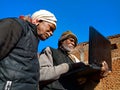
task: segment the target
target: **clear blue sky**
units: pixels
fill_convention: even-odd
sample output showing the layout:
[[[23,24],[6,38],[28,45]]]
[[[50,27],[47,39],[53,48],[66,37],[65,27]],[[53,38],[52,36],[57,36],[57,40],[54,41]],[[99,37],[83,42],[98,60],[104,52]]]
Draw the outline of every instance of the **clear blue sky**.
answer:
[[[57,24],[57,28],[55,32],[54,31],[54,35],[47,40],[45,41],[41,41],[39,45],[38,52],[40,52],[43,48],[47,46],[51,46],[55,48],[57,48],[57,43],[59,38],[62,33],[63,32],[67,30],[71,30],[73,33],[77,35],[79,43],[88,41],[89,33],[89,26],[93,26],[94,27],[101,33],[105,36],[110,36],[118,34],[120,34],[120,0],[2,0],[0,3],[0,18],[11,17],[17,17],[20,15],[28,15],[28,14],[32,15],[33,12],[37,10],[44,9],[48,10],[55,14],[58,21]]]

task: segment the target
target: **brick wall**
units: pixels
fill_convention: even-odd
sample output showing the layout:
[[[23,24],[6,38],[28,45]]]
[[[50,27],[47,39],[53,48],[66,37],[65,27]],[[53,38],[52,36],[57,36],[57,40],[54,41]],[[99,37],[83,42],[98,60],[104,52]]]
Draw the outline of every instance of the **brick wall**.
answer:
[[[112,64],[112,70],[111,74],[104,78],[99,81],[101,82],[97,84],[95,88],[94,86],[94,90],[120,90],[120,34],[112,36],[110,36],[107,38],[110,40],[111,44],[111,48]],[[89,43],[88,42],[84,42],[79,44],[78,45],[72,53],[77,56],[80,60],[86,62],[87,64],[88,60],[88,47]]]

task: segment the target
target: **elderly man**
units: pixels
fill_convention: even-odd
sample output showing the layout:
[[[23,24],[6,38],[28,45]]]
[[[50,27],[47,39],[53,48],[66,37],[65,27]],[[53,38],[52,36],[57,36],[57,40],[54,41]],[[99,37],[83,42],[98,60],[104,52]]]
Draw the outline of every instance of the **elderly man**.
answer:
[[[79,90],[84,89],[81,86],[77,85],[78,83],[76,80],[76,76],[73,75],[73,77],[66,76],[67,74],[68,73],[76,69],[85,68],[83,67],[87,67],[90,65],[86,65],[78,60],[75,56],[70,54],[70,53],[76,46],[78,41],[76,36],[70,31],[67,31],[63,33],[60,38],[58,42],[58,49],[56,49],[49,47],[45,48],[40,55],[39,59],[40,65],[40,84],[41,90]],[[102,73],[103,72],[107,70],[108,70],[107,64],[105,63],[104,62],[104,67],[101,68]]]
[[[0,20],[0,90],[38,90],[39,71],[39,64],[37,55],[37,51],[39,40],[45,40],[51,36],[56,28],[56,22],[57,20],[53,13],[50,12],[46,10],[40,10],[33,13],[32,18],[28,18],[31,20],[25,20],[23,17],[23,20],[19,18],[5,18]]]

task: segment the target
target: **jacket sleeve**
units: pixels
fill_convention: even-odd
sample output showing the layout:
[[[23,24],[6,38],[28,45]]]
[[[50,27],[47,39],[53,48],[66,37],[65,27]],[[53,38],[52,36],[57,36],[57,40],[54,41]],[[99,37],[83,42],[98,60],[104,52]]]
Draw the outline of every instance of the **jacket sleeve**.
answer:
[[[22,32],[22,28],[16,20],[12,19],[1,19],[0,22],[0,60],[4,58],[12,49],[13,48],[14,48],[20,37]]]
[[[52,53],[49,47],[47,47],[41,54],[39,58],[40,68],[40,81],[51,80],[55,80],[59,78],[60,76],[61,75],[67,72],[68,72],[69,68],[69,65],[66,63],[61,64],[57,66],[53,66],[53,62]]]

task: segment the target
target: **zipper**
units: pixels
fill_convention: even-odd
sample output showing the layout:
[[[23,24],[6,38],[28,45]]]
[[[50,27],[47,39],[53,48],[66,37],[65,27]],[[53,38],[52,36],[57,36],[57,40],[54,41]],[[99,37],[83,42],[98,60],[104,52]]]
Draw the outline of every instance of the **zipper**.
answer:
[[[12,83],[12,81],[7,81],[5,86],[4,90],[10,90]]]

